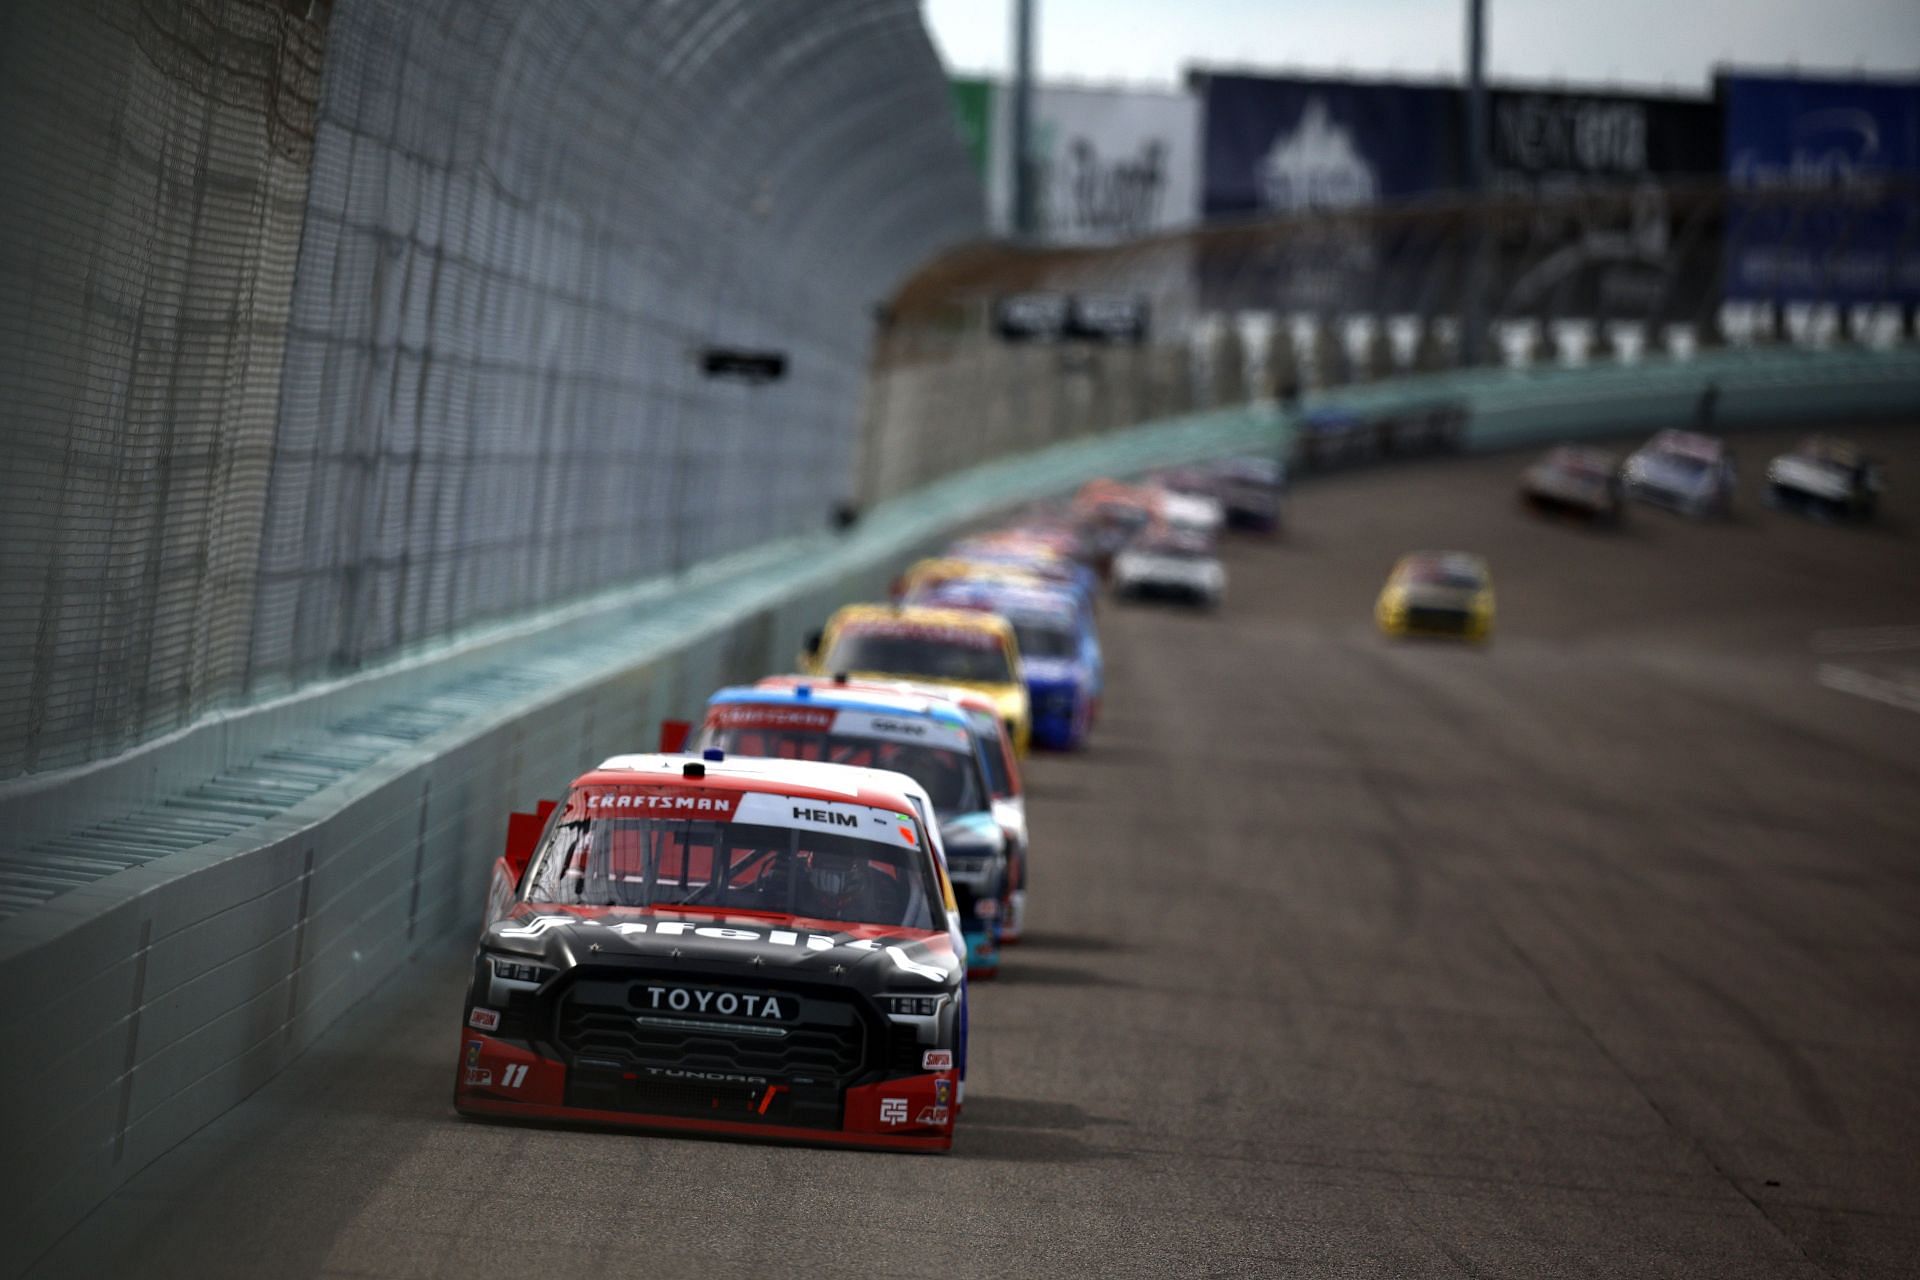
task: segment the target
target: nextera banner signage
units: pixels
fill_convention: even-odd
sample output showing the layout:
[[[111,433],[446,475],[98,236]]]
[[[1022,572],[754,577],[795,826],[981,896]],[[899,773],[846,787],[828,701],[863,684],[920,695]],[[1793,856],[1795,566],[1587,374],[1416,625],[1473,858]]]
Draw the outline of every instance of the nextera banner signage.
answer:
[[[1521,194],[1587,184],[1685,177],[1709,178],[1718,174],[1722,160],[1718,106],[1705,100],[1602,94],[1586,94],[1495,89],[1490,95],[1490,152],[1494,183],[1501,189]]]
[[[1920,202],[1914,199],[1920,179],[1920,81],[1820,80],[1792,77],[1729,75],[1722,78],[1727,178],[1735,192],[1726,235],[1725,291],[1727,297],[1746,300],[1920,301]],[[1786,193],[1795,199],[1768,199]]]
[[[1199,109],[1195,99],[1181,93],[1036,86],[1032,97],[1037,229],[1044,238],[1058,243],[1095,243],[1128,239],[1193,224],[1199,217],[1198,139]],[[1003,84],[995,93],[987,183],[991,224],[1004,233],[1012,225],[1011,94]]]
[[[1460,179],[1461,98],[1457,88],[1302,78],[1272,78],[1208,73],[1197,77],[1204,100],[1204,212],[1210,217],[1353,207],[1455,187]]]

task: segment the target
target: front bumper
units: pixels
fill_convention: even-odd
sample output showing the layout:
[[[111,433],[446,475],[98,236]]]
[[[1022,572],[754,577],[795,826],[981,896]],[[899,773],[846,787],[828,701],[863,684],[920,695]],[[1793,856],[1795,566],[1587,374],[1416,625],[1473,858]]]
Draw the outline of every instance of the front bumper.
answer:
[[[1198,606],[1211,606],[1218,602],[1216,593],[1196,583],[1171,579],[1150,579],[1134,578],[1119,584],[1117,590],[1121,596],[1132,599],[1173,601]]]
[[[1376,618],[1381,630],[1389,636],[1448,638],[1476,641],[1484,640],[1491,634],[1492,616],[1475,610],[1460,610],[1425,607],[1383,606],[1377,612]]]
[[[1724,500],[1718,490],[1684,491],[1645,481],[1628,480],[1625,486],[1626,495],[1635,501],[1690,517],[1702,517],[1712,514]]]
[[[465,1030],[456,1073],[454,1104],[459,1113],[478,1116],[616,1126],[641,1130],[703,1134],[893,1150],[944,1151],[950,1149],[958,1104],[958,1074],[950,1070],[902,1077],[846,1088],[838,1126],[798,1125],[773,1119],[786,1086],[778,1081],[688,1081],[681,1090],[711,1093],[711,1105],[700,1114],[689,1114],[685,1106],[672,1111],[649,1111],[643,1106],[609,1106],[580,1101],[581,1086],[565,1063],[546,1057],[523,1044]]]
[[[1818,491],[1798,485],[1769,481],[1766,491],[1766,504],[1776,509],[1832,519],[1868,518],[1874,514],[1874,502],[1870,496],[1855,494],[1839,494]]]
[[[1590,493],[1544,486],[1530,486],[1522,490],[1523,499],[1533,508],[1544,513],[1564,513],[1596,520],[1611,519],[1620,515],[1620,506],[1611,493]]]
[[[1030,690],[1030,704],[1032,708],[1032,741],[1035,746],[1053,750],[1069,750],[1078,746],[1086,734],[1088,717],[1087,699],[1077,686],[1049,686]]]

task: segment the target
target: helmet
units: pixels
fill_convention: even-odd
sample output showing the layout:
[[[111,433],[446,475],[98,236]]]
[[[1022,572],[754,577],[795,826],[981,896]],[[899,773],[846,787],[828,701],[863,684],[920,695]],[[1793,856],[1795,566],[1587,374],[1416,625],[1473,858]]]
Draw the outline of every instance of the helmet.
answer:
[[[807,866],[808,884],[811,890],[825,900],[840,901],[857,892],[862,879],[860,861],[847,854],[815,851],[811,854]]]

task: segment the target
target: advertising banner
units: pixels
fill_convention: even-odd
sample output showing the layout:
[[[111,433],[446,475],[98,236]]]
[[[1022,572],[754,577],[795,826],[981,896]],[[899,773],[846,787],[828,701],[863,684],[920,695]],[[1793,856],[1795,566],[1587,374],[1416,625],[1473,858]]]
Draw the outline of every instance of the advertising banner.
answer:
[[[1036,85],[1032,102],[1037,228],[1042,238],[1057,244],[1116,242],[1193,224],[1199,217],[1198,176],[1199,108],[1190,94]],[[1012,219],[1011,92],[1003,85],[996,92],[988,189],[991,224],[999,231],[1010,231]]]
[[[1456,88],[1331,79],[1202,74],[1196,78],[1204,111],[1204,208],[1209,219],[1355,209],[1440,192],[1460,185],[1462,122],[1460,96]],[[1358,310],[1380,305],[1394,248],[1371,231],[1334,221],[1304,225],[1297,234],[1253,247],[1209,247],[1196,262],[1201,307],[1211,310]]]
[[[1840,80],[1729,74],[1719,82],[1724,106],[1726,175],[1733,192],[1726,234],[1725,295],[1740,300],[1859,302],[1920,301],[1920,81]]]
[[[1490,92],[1490,153],[1494,189],[1516,194],[1534,194],[1572,186],[1685,178],[1712,179],[1722,171],[1720,110],[1714,101],[1676,97],[1564,93],[1496,89]]]
[[[1462,172],[1462,105],[1459,90],[1449,87],[1325,79],[1206,74],[1202,77],[1204,109],[1204,212],[1214,217],[1361,206],[1458,187]]]
[[[1502,220],[1499,244],[1500,284],[1492,301],[1498,313],[1534,316],[1548,314],[1618,317],[1698,314],[1715,284],[1711,257],[1686,252],[1691,240],[1677,220],[1667,186],[1676,181],[1717,179],[1722,167],[1720,111],[1716,102],[1681,97],[1494,89],[1489,96],[1491,186],[1496,193],[1542,199],[1531,218]],[[1629,200],[1554,200],[1586,190],[1632,191]]]

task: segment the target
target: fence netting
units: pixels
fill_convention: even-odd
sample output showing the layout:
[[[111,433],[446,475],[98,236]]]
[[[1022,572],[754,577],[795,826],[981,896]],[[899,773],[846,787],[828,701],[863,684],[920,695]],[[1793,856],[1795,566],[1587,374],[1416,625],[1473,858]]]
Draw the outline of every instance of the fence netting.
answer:
[[[472,628],[823,525],[852,494],[859,411],[877,308],[908,269],[980,228],[982,196],[950,115],[944,74],[912,0],[552,0],[20,0],[0,25],[0,85],[8,195],[0,204],[0,394],[5,396],[5,559],[0,564],[0,776],[92,760],[182,725],[209,710],[351,673]],[[727,356],[742,354],[784,371],[773,381],[728,374]]]
[[[433,637],[824,525],[852,493],[850,469],[876,304],[930,251],[976,231],[978,198],[946,106],[939,64],[907,0],[669,3],[368,0],[335,15],[281,405],[251,654],[254,691],[350,670]],[[785,375],[762,383],[709,375],[701,362],[715,348],[782,355]]]
[[[0,500],[0,775],[72,764],[167,730],[237,686],[245,670],[260,526],[275,428],[285,325],[300,237],[328,7],[267,0],[15,0],[0,24],[0,346],[0,421],[5,443]]]

